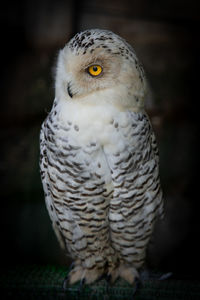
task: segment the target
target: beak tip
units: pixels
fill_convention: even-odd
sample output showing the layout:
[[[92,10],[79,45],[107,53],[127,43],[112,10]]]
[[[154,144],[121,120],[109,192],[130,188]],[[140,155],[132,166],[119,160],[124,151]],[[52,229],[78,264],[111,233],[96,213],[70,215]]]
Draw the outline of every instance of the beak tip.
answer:
[[[73,95],[70,88],[70,84],[68,84],[67,89],[68,94],[72,99],[73,97]]]

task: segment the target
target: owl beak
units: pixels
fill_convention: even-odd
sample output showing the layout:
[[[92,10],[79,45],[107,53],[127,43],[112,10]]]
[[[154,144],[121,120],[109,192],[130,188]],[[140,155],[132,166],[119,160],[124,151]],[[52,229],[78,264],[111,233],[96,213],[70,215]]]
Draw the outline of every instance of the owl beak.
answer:
[[[73,92],[72,94],[70,83],[68,83],[67,88],[68,95],[72,98],[73,96]]]

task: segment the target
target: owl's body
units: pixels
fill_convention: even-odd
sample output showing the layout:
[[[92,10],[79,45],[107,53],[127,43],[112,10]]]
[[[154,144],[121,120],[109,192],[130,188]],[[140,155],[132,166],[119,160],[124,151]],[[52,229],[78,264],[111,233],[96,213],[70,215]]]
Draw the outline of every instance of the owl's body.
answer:
[[[41,132],[41,174],[47,207],[54,229],[62,247],[66,249],[75,262],[75,267],[70,273],[69,282],[73,283],[84,278],[87,284],[97,279],[104,274],[110,275],[113,282],[119,275],[132,284],[137,275],[137,271],[144,263],[146,248],[152,232],[156,218],[163,213],[163,202],[159,179],[158,153],[154,134],[148,118],[143,107],[145,80],[143,72],[131,47],[119,37],[108,31],[92,30],[77,34],[60,53],[58,63],[56,82],[56,96],[53,107],[43,124]],[[94,72],[100,65],[102,74],[97,76],[89,74],[88,67],[95,65]]]

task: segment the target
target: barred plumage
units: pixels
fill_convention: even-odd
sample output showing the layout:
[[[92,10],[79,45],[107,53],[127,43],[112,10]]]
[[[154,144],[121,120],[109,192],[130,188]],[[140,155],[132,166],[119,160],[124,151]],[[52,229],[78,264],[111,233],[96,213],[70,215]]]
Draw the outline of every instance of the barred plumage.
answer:
[[[110,275],[113,282],[119,275],[132,284],[138,275],[137,271],[144,263],[146,248],[152,233],[155,221],[158,216],[163,214],[163,201],[159,178],[158,153],[154,134],[149,120],[143,108],[145,85],[145,79],[143,70],[137,59],[133,50],[124,40],[110,32],[98,30],[91,30],[79,34],[67,44],[59,56],[56,80],[56,97],[51,111],[42,125],[40,141],[41,149],[40,167],[47,208],[55,231],[61,246],[66,249],[75,261],[75,266],[70,273],[69,282],[73,283],[84,278],[87,284],[97,279],[104,273]],[[88,73],[86,68],[92,64],[102,64],[103,74],[97,78],[92,78]],[[109,72],[113,71],[116,67],[120,75],[115,79],[109,79]]]

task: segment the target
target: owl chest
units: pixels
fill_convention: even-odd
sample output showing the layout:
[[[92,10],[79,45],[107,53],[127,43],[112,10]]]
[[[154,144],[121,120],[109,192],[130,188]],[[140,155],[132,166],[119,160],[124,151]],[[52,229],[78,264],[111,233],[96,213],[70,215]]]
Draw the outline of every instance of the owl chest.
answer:
[[[92,109],[85,109],[73,110],[68,109],[67,112],[63,109],[55,115],[53,111],[49,116],[46,125],[46,133],[49,152],[49,156],[58,163],[62,161],[62,167],[68,168],[72,165],[80,168],[79,172],[84,171],[92,172],[96,170],[102,175],[109,172],[110,167],[107,162],[107,158],[110,158],[110,162],[113,163],[117,160],[123,161],[123,156],[127,156],[131,152],[141,152],[146,146],[145,123],[142,117],[137,114],[131,113],[130,112],[122,113],[110,110]],[[60,172],[65,172],[62,168]]]
[[[86,105],[78,103],[61,103],[59,107],[59,112],[57,117],[57,121],[61,129],[61,131],[57,134],[61,135],[64,134],[75,143],[80,145],[82,147],[88,147],[90,143],[94,144],[95,143],[100,145],[103,147],[108,144],[113,144],[117,145],[117,142],[123,138],[123,136],[129,128],[131,124],[131,119],[126,112],[121,112],[113,106],[106,106],[102,104],[94,105]]]
[[[93,162],[96,162],[98,166],[103,164],[106,165],[106,161],[105,156],[116,155],[121,154],[119,158],[123,160],[123,153],[129,152],[141,152],[146,146],[145,122],[142,120],[137,121],[138,115],[129,113],[119,113],[107,111],[83,109],[84,110],[71,111],[67,111],[65,115],[63,110],[54,117],[54,111],[50,114],[46,124],[46,134],[50,149],[53,149],[54,159],[61,158],[66,161],[70,162],[71,161],[82,164],[87,168],[89,165],[93,167]]]

